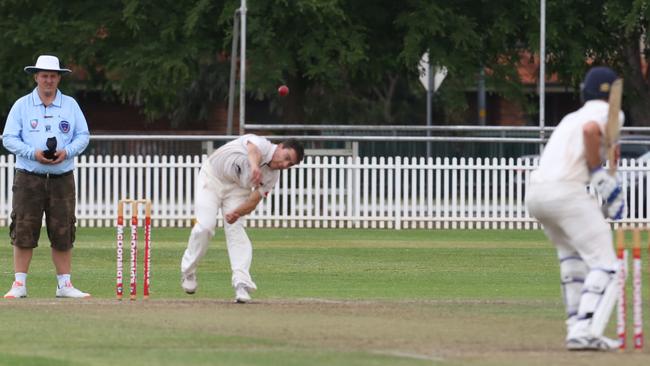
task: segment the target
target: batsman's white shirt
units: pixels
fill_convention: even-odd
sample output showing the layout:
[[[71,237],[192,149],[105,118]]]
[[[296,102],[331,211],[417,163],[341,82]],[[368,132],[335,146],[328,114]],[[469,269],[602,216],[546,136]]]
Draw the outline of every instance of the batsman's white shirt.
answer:
[[[585,155],[583,132],[583,126],[592,121],[596,121],[604,136],[608,113],[608,103],[601,100],[593,100],[585,103],[583,107],[576,111],[565,116],[554,131],[545,148],[539,162],[539,168],[531,174],[531,182],[535,183],[552,182],[575,182],[586,184],[589,180],[589,173]],[[603,143],[600,153],[603,161],[606,156],[606,151]],[[622,126],[624,120],[624,116],[621,111],[619,120]]]
[[[587,101],[582,108],[564,117],[553,133],[541,156],[538,169],[532,173],[526,196],[526,204],[529,211],[543,225],[545,233],[557,248],[559,259],[579,255],[590,268],[615,268],[615,257],[612,245],[611,230],[601,211],[597,200],[588,194],[586,185],[589,181],[589,171],[586,159],[583,134],[583,126],[592,121],[596,122],[604,135],[608,112],[608,103],[600,100]],[[605,156],[604,143],[600,152],[602,160]],[[621,112],[620,120],[622,124],[624,117]]]

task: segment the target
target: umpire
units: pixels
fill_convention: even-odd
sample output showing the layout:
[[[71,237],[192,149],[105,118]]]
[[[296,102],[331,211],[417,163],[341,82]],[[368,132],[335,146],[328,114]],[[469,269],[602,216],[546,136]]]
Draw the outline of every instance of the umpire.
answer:
[[[57,276],[56,297],[82,298],[91,296],[75,288],[70,281],[73,243],[75,239],[75,215],[76,197],[74,175],[74,158],[86,148],[89,142],[89,131],[86,120],[78,104],[72,97],[62,94],[58,89],[62,74],[72,72],[68,69],[61,68],[57,56],[43,55],[38,57],[36,65],[23,68],[26,72],[33,75],[36,87],[33,91],[17,100],[10,110],[3,133],[3,144],[16,158],[10,231],[11,242],[13,246],[15,279],[10,290],[5,294],[4,298],[22,298],[27,296],[26,279],[34,248],[38,246],[42,220],[44,212],[48,236],[51,244],[51,253]]]

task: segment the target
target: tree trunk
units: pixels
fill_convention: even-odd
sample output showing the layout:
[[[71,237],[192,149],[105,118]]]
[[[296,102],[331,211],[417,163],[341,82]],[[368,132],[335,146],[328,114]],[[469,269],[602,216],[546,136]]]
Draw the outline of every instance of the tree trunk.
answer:
[[[625,61],[628,65],[630,74],[625,77],[625,88],[629,93],[628,101],[630,118],[635,126],[650,126],[650,89],[648,82],[648,66],[646,65],[644,71],[644,66],[641,62],[641,45],[637,37],[633,37],[624,47]],[[626,125],[631,126],[630,122],[626,122]]]
[[[304,98],[306,91],[306,83],[300,76],[289,76],[288,80],[289,94],[284,98],[286,99],[285,104],[284,114],[282,117],[283,122],[289,124],[309,124],[305,121]]]
[[[384,88],[374,88],[372,89],[375,95],[383,106],[382,108],[384,120],[383,123],[388,124],[393,124],[394,122],[392,107],[392,104],[397,84],[399,80],[399,75],[389,74],[387,76],[387,83],[384,85],[380,85]]]

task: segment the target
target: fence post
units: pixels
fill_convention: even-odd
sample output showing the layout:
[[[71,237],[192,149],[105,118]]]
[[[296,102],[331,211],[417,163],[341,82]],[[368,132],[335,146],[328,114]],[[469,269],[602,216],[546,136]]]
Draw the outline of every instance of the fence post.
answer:
[[[355,229],[361,227],[361,172],[361,158],[357,156],[354,159],[353,177],[354,187],[354,224]]]
[[[400,230],[401,228],[401,169],[402,171],[401,162],[401,157],[395,157],[395,198],[394,202],[395,222],[395,229]]]

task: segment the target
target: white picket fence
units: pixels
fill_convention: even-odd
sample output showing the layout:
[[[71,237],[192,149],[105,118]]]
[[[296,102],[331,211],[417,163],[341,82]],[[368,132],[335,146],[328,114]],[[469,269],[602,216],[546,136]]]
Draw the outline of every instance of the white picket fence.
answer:
[[[524,203],[525,187],[536,162],[520,159],[392,158],[308,157],[303,163],[283,173],[273,193],[249,216],[248,225],[252,227],[362,228],[467,228],[518,229],[539,228],[537,222],[527,214]],[[77,217],[79,226],[113,226],[115,222],[117,201],[123,198],[151,199],[153,208],[152,218],[154,226],[189,227],[193,217],[194,183],[204,156],[82,156],[76,162],[77,200]],[[647,223],[650,210],[650,164],[623,161],[620,173],[629,196],[630,215],[623,223],[636,224]],[[0,226],[8,226],[12,201],[11,188],[14,172],[14,157],[0,155]]]

